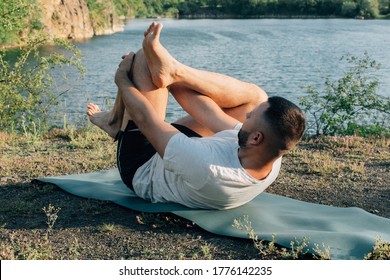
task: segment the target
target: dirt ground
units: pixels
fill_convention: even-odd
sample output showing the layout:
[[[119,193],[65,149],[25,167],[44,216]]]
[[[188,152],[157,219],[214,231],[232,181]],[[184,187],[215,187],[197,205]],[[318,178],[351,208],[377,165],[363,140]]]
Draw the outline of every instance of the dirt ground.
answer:
[[[0,135],[1,160],[0,167],[0,259],[200,259],[262,259],[281,258],[276,254],[261,254],[254,246],[252,240],[220,236],[207,232],[192,222],[171,214],[148,214],[127,209],[109,202],[80,198],[67,193],[53,185],[32,183],[31,180],[45,176],[90,172],[115,167],[114,155],[107,156],[107,150],[115,151],[115,146],[105,138],[98,137],[86,142],[95,144],[86,144],[76,136],[65,135],[58,133],[34,144],[23,142],[16,144],[13,137],[6,135]],[[284,158],[281,174],[277,180],[267,191],[273,193],[305,201],[341,207],[359,207],[369,212],[390,219],[389,139],[365,139],[358,137],[343,138],[329,137],[309,139],[302,142],[297,149]],[[307,255],[300,258],[313,258]]]

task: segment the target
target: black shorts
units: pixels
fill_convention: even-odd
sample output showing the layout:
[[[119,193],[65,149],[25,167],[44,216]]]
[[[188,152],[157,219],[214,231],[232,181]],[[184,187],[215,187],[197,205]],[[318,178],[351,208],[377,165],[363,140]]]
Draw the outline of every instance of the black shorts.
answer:
[[[134,190],[132,183],[133,178],[138,168],[147,162],[152,156],[156,154],[156,150],[146,138],[138,129],[133,121],[129,121],[125,131],[120,131],[117,136],[118,143],[117,154],[117,166],[123,182],[132,190]],[[171,124],[182,133],[189,137],[201,137],[199,134],[184,126],[177,124]]]

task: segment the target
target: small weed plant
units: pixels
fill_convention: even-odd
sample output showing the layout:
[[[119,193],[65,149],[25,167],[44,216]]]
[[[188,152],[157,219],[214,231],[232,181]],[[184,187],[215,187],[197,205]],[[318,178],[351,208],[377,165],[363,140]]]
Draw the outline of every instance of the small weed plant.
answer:
[[[364,136],[385,134],[388,135],[390,129],[388,121],[390,113],[390,99],[377,94],[378,84],[379,82],[374,73],[381,68],[379,64],[365,53],[363,57],[359,58],[354,56],[344,57],[340,60],[345,60],[351,65],[341,78],[335,81],[327,77],[323,90],[318,90],[308,86],[306,88],[308,95],[301,98],[299,102],[305,112],[311,117],[308,126],[309,134],[324,135],[359,135]]]
[[[390,260],[390,244],[389,242],[385,242],[380,238],[378,238],[372,252],[369,253],[365,258],[365,259],[370,260]]]
[[[100,232],[105,233],[110,233],[114,231],[115,229],[115,225],[113,224],[109,224],[105,223],[101,226],[100,227]]]
[[[293,260],[306,258],[309,253],[309,249],[310,243],[305,237],[302,241],[296,240],[290,242],[290,248],[286,248],[282,247],[276,245],[276,240],[274,235],[270,242],[264,241],[259,239],[259,236],[255,232],[250,221],[248,216],[245,215],[241,218],[235,219],[233,223],[233,227],[243,231],[247,233],[248,237],[254,242],[254,245],[259,252],[260,256],[265,259],[276,260]],[[317,259],[330,260],[330,255],[329,248],[322,244],[322,249],[318,244],[314,244],[313,253],[312,258]]]
[[[47,220],[46,222],[48,227],[47,230],[48,235],[52,230],[54,226],[54,225],[58,218],[58,214],[61,209],[62,208],[57,208],[50,204],[49,203],[48,207],[43,207],[42,209],[44,212],[47,218]]]

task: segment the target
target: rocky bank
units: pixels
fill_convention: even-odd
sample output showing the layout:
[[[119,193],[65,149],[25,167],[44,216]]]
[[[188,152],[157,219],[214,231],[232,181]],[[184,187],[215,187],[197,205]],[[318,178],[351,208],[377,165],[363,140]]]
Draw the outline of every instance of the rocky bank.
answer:
[[[45,32],[49,34],[60,38],[77,39],[90,38],[96,35],[111,34],[123,30],[123,24],[121,20],[115,16],[114,9],[114,5],[109,1],[99,0],[96,2],[104,4],[104,13],[99,15],[99,21],[90,11],[87,5],[87,0],[40,0],[42,15],[41,21],[44,27]]]

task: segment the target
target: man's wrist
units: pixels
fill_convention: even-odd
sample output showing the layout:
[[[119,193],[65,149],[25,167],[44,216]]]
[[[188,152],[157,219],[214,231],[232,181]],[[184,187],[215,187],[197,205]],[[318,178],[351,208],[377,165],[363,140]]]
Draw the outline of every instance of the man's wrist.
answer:
[[[123,84],[127,86],[132,85],[132,83],[128,75],[128,72],[120,69],[118,69],[115,76],[115,81],[118,86],[121,84]]]

